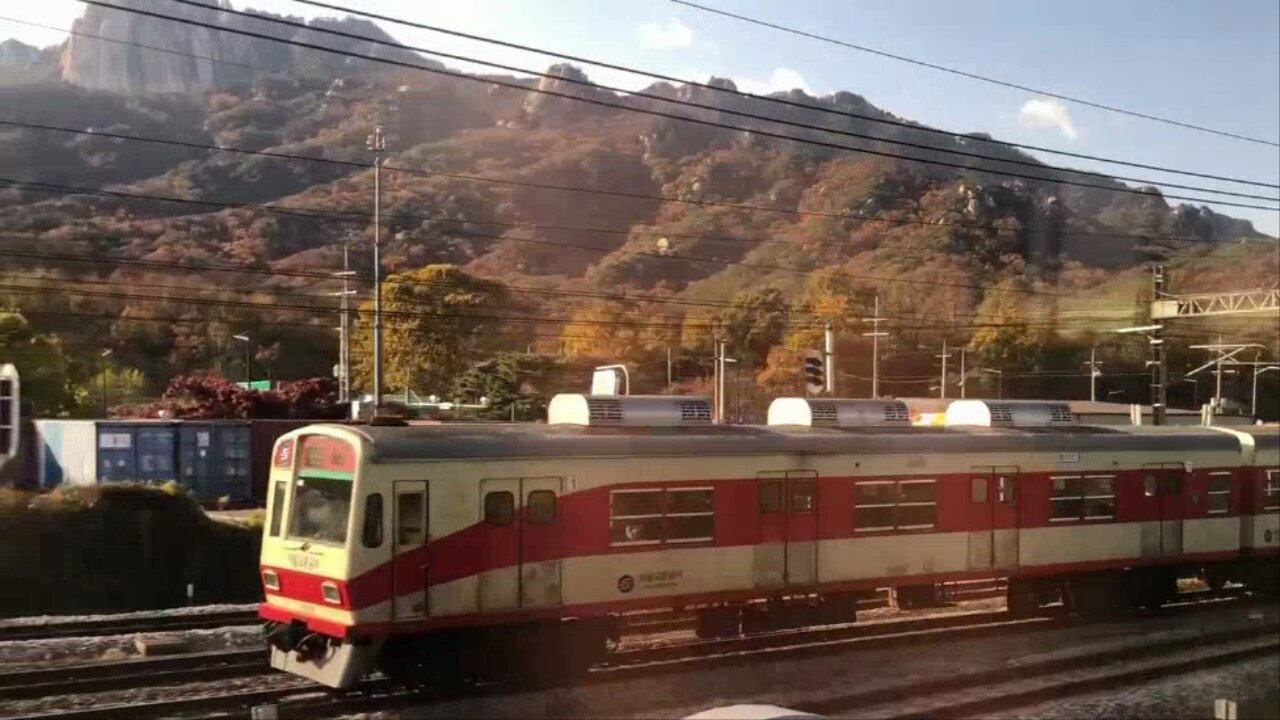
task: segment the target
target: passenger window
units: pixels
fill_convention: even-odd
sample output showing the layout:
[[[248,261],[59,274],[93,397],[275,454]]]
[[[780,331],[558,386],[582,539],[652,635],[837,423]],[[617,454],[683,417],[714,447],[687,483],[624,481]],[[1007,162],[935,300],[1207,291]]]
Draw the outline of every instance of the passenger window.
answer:
[[[488,492],[484,499],[484,521],[491,526],[502,527],[511,525],[514,519],[514,497],[512,493],[507,491]]]
[[[527,504],[528,521],[533,524],[550,524],[555,522],[556,514],[556,498],[555,493],[549,490],[535,490],[528,493]]]
[[[1165,478],[1163,494],[1167,496],[1178,496],[1182,494],[1182,485],[1183,479],[1181,473],[1170,473]]]
[[[791,486],[791,505],[790,510],[792,515],[813,513],[814,509],[816,490],[815,480],[810,479],[791,479],[789,482]]]
[[[272,499],[271,517],[269,533],[271,537],[279,537],[282,529],[283,513],[286,497],[286,490],[287,484],[283,481],[275,481]]]
[[[1013,504],[1016,500],[1016,489],[1013,477],[1001,476],[997,480],[998,502]]]
[[[987,478],[983,477],[973,477],[971,480],[971,500],[975,503],[983,503],[987,502],[988,494],[988,485]]]
[[[773,514],[782,511],[782,482],[774,481],[759,483],[758,492],[759,510],[761,514]]]
[[[423,541],[425,532],[425,498],[423,493],[416,492],[397,495],[397,513],[398,523],[397,544],[401,546],[421,545]]]
[[[362,532],[362,544],[368,548],[376,548],[381,546],[383,541],[383,498],[381,494],[371,494],[366,499]]]

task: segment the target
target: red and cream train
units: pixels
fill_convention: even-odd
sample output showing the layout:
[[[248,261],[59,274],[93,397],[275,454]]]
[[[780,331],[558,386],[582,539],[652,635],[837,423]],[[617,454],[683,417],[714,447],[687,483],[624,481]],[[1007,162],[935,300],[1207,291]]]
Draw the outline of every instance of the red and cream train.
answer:
[[[1075,425],[1064,405],[1026,402],[953,403],[956,424],[976,414],[982,426],[910,427],[898,401],[776,400],[768,426],[711,426],[706,401],[698,398],[558,396],[552,401],[548,425],[309,426],[284,435],[275,448],[261,563],[273,667],[345,688],[377,668],[406,679],[442,683],[492,673],[594,663],[618,636],[619,613],[646,608],[692,608],[704,637],[852,619],[858,594],[892,585],[902,598],[932,593],[938,582],[1007,577],[1010,609],[1024,613],[1057,599],[1080,612],[1127,604],[1156,605],[1173,595],[1177,577],[1198,573],[1215,585],[1231,579],[1271,591],[1280,581],[1280,428],[1098,427]]]

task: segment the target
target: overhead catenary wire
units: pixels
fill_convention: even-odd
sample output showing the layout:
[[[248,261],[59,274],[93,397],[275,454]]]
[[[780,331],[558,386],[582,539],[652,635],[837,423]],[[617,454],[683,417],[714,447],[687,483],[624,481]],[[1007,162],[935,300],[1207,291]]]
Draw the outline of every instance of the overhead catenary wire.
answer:
[[[1074,186],[1159,199],[1174,199],[1279,212],[1280,208],[1199,197],[1163,194],[1117,184],[1109,186],[979,167],[940,160],[915,157],[819,140],[794,137],[786,134],[725,123],[595,98],[591,98],[539,87],[528,87],[517,82],[490,77],[483,78],[431,66],[345,50],[238,28],[228,28],[217,24],[94,0],[79,0],[87,4],[248,37],[401,67],[520,91],[558,97],[573,101],[711,127],[751,133],[755,135],[812,146],[890,158],[1010,178]],[[414,50],[433,55],[505,69],[511,69],[503,65],[465,56],[459,56],[327,28],[317,27],[284,19],[193,3],[208,9],[286,26],[389,47],[400,50]],[[729,112],[717,107],[653,96],[656,100],[724,113]],[[512,71],[536,74],[522,68]],[[1050,171],[1064,172],[1047,166]],[[593,85],[604,90],[608,86]],[[170,0],[182,3],[188,0]],[[556,80],[568,80],[557,76]]]
[[[987,83],[1037,94],[1102,110],[1228,138],[1276,147],[1280,147],[1280,142],[1217,129],[1072,96],[949,67],[790,27],[686,0],[669,0],[677,4],[790,34],[879,56]]]
[[[383,164],[384,171],[423,177],[435,177],[543,190],[569,192],[616,198],[664,202],[703,207],[711,207],[794,216],[833,219],[898,226],[940,227],[993,232],[1015,232],[1009,228],[994,224],[973,223],[942,220],[915,220],[809,210],[723,201],[683,198],[675,196],[618,191],[435,170],[427,170]],[[366,163],[268,150],[255,150],[233,146],[53,125],[0,118],[0,126],[7,126],[149,143],[200,150],[215,151],[348,167],[360,171],[370,170]],[[1127,240],[1200,242],[1199,238],[1181,235],[1072,230],[1064,228],[1055,230],[1052,234],[1070,237],[1104,238]],[[725,239],[701,234],[655,231],[649,234],[642,231],[564,226],[509,223],[513,226],[582,231],[646,234],[714,240]],[[501,222],[465,220],[474,224],[505,225]],[[739,238],[744,242],[770,242],[766,239]],[[841,244],[822,241],[814,244]]]
[[[527,52],[606,69],[619,71],[660,81],[684,84],[718,93],[786,107],[816,111],[835,116],[861,120],[951,139],[963,139],[967,142],[998,145],[1074,158],[1266,188],[1280,189],[1280,184],[1191,171],[1004,140],[920,125],[914,123],[792,100],[786,98],[747,92],[715,84],[701,82],[628,66],[526,45],[391,16],[314,0],[293,0],[297,3],[342,12],[347,14]],[[1085,174],[1124,180],[1113,175],[1088,171],[1070,170]],[[206,3],[179,0],[187,4],[214,9]],[[838,132],[822,126],[802,125],[807,128]],[[952,149],[925,146],[932,150],[951,153]],[[892,138],[875,137],[876,140],[897,144]],[[1011,162],[1004,158],[988,158],[1004,162]],[[971,157],[988,157],[957,152]],[[1154,182],[1142,180],[1127,179],[1133,182]],[[1043,163],[1033,163],[1038,167],[1043,167]]]

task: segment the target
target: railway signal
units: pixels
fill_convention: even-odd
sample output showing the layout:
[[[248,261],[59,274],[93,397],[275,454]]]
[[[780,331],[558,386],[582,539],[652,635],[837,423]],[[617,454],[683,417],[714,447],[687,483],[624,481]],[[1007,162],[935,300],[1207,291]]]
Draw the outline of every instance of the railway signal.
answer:
[[[824,352],[817,350],[809,350],[805,352],[804,367],[807,392],[811,395],[818,395],[823,393],[826,388],[826,376],[824,358]]]

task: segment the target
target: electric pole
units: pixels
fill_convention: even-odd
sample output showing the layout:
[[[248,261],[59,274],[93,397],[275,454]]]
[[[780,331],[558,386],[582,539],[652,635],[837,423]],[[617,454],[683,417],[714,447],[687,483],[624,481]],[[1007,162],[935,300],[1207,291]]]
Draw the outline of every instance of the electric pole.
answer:
[[[871,398],[875,399],[879,397],[878,382],[878,345],[880,337],[887,337],[888,333],[879,331],[879,323],[885,319],[880,316],[879,308],[880,300],[878,293],[874,300],[874,316],[870,318],[863,318],[863,322],[871,322],[873,326],[873,331],[869,333],[863,333],[864,337],[871,337],[873,342],[872,363],[872,377]]]
[[[825,391],[828,396],[835,396],[835,349],[834,332],[831,323],[827,322],[825,328],[825,334],[824,364],[825,372]]]
[[[941,359],[940,394],[940,399],[946,399],[947,366],[947,358],[951,356],[947,351],[947,343],[944,339],[942,349],[942,354],[936,356]]]
[[[967,346],[962,346],[960,357],[960,376],[959,383],[961,394],[961,399],[966,399],[966,356]]]
[[[380,173],[383,154],[386,148],[386,143],[381,126],[375,126],[374,131],[368,138],[367,147],[373,152],[374,184],[373,251],[374,315],[373,339],[374,349],[373,394],[373,415],[379,414],[382,408],[383,386],[382,303],[380,248],[380,208],[381,202]]]
[[[672,371],[672,351],[670,346],[667,346],[666,351],[667,388],[668,394],[671,390],[673,376]]]
[[[349,267],[349,245],[344,242],[343,251],[343,270],[335,275],[342,277],[342,290],[335,294],[340,295],[340,314],[339,337],[340,341],[338,382],[339,386],[339,402],[350,402],[351,355],[350,351],[351,337],[349,297],[356,292],[349,287],[350,278],[355,274]]]
[[[1149,337],[1149,343],[1152,348],[1154,369],[1152,384],[1152,417],[1153,425],[1162,425],[1166,424],[1167,380],[1167,353],[1164,347],[1163,329],[1164,329],[1163,319],[1153,318],[1154,329]],[[1154,300],[1158,302],[1167,295],[1166,284],[1168,282],[1164,265],[1154,265],[1153,270],[1153,280]]]
[[[1101,374],[1099,367],[1102,363],[1096,361],[1096,347],[1091,348],[1090,360],[1086,363],[1090,370],[1090,401],[1096,401],[1096,380]]]
[[[715,423],[724,424],[725,400],[725,341],[716,338],[715,343],[715,380],[714,385],[715,401],[714,405],[715,413]]]

